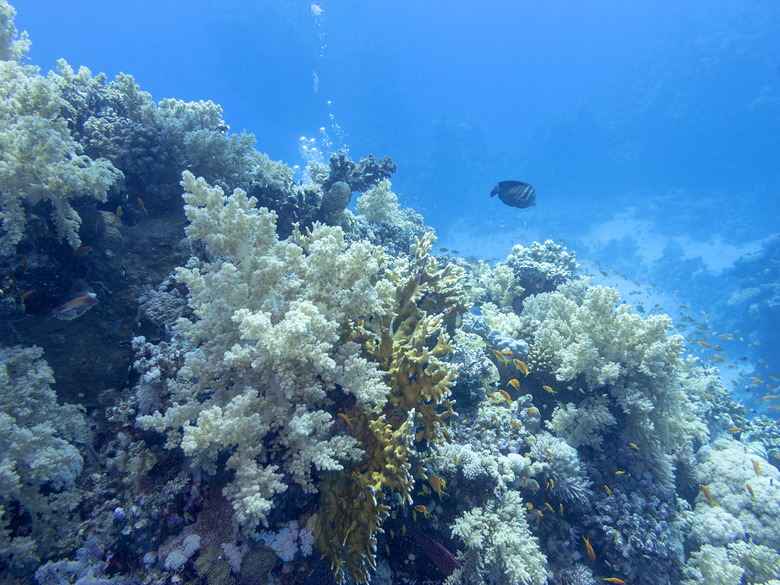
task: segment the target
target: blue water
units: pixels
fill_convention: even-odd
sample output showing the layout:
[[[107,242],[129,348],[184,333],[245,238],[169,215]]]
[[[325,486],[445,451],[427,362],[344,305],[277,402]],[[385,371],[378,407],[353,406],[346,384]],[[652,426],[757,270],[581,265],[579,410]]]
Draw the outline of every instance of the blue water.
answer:
[[[211,100],[222,105],[231,130],[255,133],[259,149],[277,160],[306,167],[301,144],[317,147],[324,154],[345,147],[355,159],[370,153],[392,156],[400,168],[392,183],[403,204],[419,210],[440,235],[439,244],[477,257],[503,259],[513,244],[552,237],[607,267],[610,284],[621,284],[611,270],[664,291],[666,298],[650,298],[669,312],[681,301],[696,312],[706,310],[720,327],[765,331],[744,339],[764,346],[733,349],[754,359],[771,359],[780,345],[776,310],[762,313],[759,324],[723,301],[741,285],[733,264],[780,229],[780,41],[780,7],[774,2],[727,0],[641,4],[620,1],[576,2],[465,2],[321,3],[322,15],[313,15],[309,2],[201,2],[67,3],[38,0],[17,3],[17,27],[32,37],[31,62],[47,71],[60,58],[110,76],[129,72],[154,99]],[[536,187],[539,206],[521,211],[487,197],[496,181],[510,178],[527,181]]]
[[[306,166],[303,143],[325,155],[343,147],[356,159],[367,154],[390,155],[400,168],[392,183],[403,204],[417,209],[439,233],[439,245],[476,257],[504,259],[513,244],[551,237],[578,251],[599,281],[644,292],[643,303],[677,315],[708,313],[710,333],[742,336],[744,344],[731,346],[732,358],[745,357],[732,377],[778,371],[778,250],[765,255],[763,301],[758,311],[726,301],[746,283],[734,264],[743,255],[760,251],[768,236],[780,230],[780,35],[780,5],[771,1],[718,0],[640,3],[620,1],[566,2],[321,2],[322,14],[313,15],[310,2],[186,1],[115,3],[40,0],[16,3],[18,28],[32,37],[31,62],[47,71],[60,58],[110,76],[129,72],[154,99],[211,100],[222,105],[231,130],[255,133],[258,149],[291,165]],[[492,185],[503,179],[520,179],[536,186],[538,207],[518,211],[487,197]]]

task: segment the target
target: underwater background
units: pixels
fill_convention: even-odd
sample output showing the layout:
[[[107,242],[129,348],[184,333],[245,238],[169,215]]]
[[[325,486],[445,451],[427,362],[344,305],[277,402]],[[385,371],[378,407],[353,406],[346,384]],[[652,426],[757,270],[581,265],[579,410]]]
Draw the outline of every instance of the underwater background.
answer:
[[[525,583],[780,583],[780,377],[780,8],[770,1],[616,2],[183,2],[33,2],[0,0],[0,389],[0,583],[469,583]],[[536,205],[512,208],[490,192],[510,179],[533,185]]]

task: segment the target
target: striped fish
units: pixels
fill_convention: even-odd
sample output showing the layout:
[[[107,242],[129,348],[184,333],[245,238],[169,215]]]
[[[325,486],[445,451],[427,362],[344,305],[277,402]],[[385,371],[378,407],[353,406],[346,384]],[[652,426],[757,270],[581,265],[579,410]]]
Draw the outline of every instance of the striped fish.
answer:
[[[491,190],[491,197],[498,195],[501,201],[507,205],[520,208],[525,208],[536,205],[534,188],[529,184],[519,181],[501,181]]]

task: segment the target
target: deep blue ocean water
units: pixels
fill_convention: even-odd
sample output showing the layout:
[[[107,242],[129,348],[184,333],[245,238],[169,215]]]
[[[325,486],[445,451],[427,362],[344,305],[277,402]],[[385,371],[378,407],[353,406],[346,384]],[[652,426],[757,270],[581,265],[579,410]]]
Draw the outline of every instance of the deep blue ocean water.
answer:
[[[106,74],[129,73],[154,99],[211,100],[222,105],[231,130],[255,133],[259,149],[277,160],[304,167],[313,147],[323,154],[345,147],[353,157],[390,155],[400,168],[392,181],[402,203],[421,212],[439,234],[439,246],[482,258],[504,259],[513,245],[550,237],[577,251],[597,282],[619,286],[628,300],[648,311],[667,311],[682,323],[691,347],[709,359],[712,352],[696,343],[723,344],[724,372],[735,385],[735,395],[757,409],[745,379],[751,375],[777,386],[768,375],[780,372],[780,244],[770,236],[780,232],[780,4],[771,0],[627,1],[366,2],[358,1],[321,2],[318,16],[309,2],[141,0],[135,2],[16,0],[16,28],[27,31],[33,42],[29,60],[44,71],[55,68],[57,58]],[[537,188],[537,207],[513,209],[488,196],[493,185],[504,179],[522,179]]]

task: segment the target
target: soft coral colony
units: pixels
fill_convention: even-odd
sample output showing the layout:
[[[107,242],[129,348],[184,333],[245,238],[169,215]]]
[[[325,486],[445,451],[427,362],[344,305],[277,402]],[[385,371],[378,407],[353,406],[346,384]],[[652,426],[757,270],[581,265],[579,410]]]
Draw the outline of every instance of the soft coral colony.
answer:
[[[294,185],[291,170],[252,149],[253,137],[228,135],[218,105],[165,100],[157,105],[125,75],[111,83],[60,63],[60,74],[45,78],[18,63],[27,47],[26,37],[16,38],[11,7],[0,0],[0,56],[4,70],[4,139],[44,137],[59,150],[29,160],[3,159],[1,252],[14,264],[17,247],[40,242],[23,227],[46,220],[75,248],[82,219],[69,202],[75,195],[91,195],[94,206],[109,196],[112,183],[147,199],[134,221],[154,221],[155,209],[176,207],[174,193],[184,192],[185,258],[160,285],[143,287],[137,313],[148,334],[134,336],[131,383],[113,395],[91,430],[81,409],[57,404],[50,371],[39,348],[0,349],[0,486],[0,564],[22,582],[55,583],[356,583],[445,582],[449,584],[642,583],[769,583],[778,577],[779,474],[769,461],[774,438],[756,424],[743,445],[724,431],[735,424],[751,429],[712,371],[687,356],[667,317],[635,315],[613,289],[589,286],[573,254],[550,241],[515,247],[505,261],[492,265],[433,253],[434,237],[417,214],[400,206],[388,177],[397,169],[388,158],[353,161],[342,152],[309,167],[310,185]],[[66,177],[74,191],[54,189],[45,177]],[[41,219],[36,202],[48,200],[54,219]],[[39,86],[43,100],[22,100],[20,92]],[[110,226],[118,242],[127,227],[118,221]],[[353,192],[360,192],[355,213],[347,209]],[[34,181],[19,181],[28,165]]]

